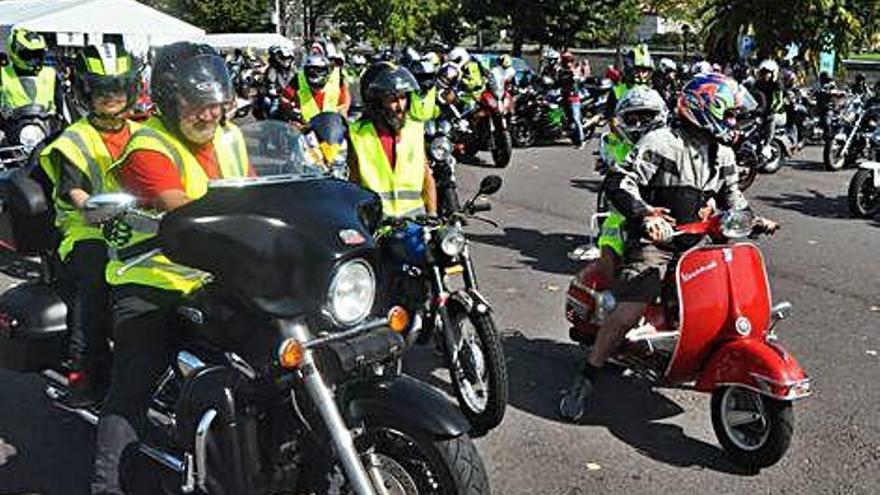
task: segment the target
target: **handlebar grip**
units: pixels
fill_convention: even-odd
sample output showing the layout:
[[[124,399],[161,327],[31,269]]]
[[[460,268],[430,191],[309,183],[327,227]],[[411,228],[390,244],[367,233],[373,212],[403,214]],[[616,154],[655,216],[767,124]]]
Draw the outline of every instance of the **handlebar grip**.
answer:
[[[149,252],[153,250],[162,248],[158,236],[154,236],[136,244],[117,250],[117,259],[124,262]]]

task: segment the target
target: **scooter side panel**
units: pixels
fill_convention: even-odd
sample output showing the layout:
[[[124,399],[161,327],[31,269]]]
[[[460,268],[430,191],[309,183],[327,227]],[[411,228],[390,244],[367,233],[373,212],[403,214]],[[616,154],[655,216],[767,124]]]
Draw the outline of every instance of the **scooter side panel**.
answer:
[[[791,400],[805,397],[810,394],[810,382],[804,371],[794,357],[782,348],[778,343],[755,339],[740,339],[726,342],[712,355],[708,364],[696,384],[696,391],[711,392],[718,386],[739,385],[781,400]]]

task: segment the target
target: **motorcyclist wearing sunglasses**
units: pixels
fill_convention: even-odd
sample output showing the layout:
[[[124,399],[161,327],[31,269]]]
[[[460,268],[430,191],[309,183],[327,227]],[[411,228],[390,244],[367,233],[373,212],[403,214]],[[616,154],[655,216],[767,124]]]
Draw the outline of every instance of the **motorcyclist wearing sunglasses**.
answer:
[[[68,379],[71,393],[64,399],[72,407],[85,407],[101,399],[109,384],[110,364],[108,304],[108,290],[104,275],[108,259],[107,248],[100,229],[88,224],[82,214],[84,203],[91,195],[112,192],[117,189],[115,181],[106,174],[113,162],[120,157],[132,134],[139,126],[125,117],[136,99],[138,86],[137,61],[121,46],[109,43],[99,46],[87,46],[74,62],[74,93],[77,104],[87,112],[85,116],[70,126],[41,153],[40,164],[52,183],[57,225],[63,236],[58,253],[74,289],[72,309],[68,314],[68,327],[72,330],[69,345]]]

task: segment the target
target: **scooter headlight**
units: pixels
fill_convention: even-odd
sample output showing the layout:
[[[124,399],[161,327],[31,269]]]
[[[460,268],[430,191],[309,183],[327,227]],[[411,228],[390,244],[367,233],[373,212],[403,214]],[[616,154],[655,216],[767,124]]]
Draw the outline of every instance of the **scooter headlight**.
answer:
[[[334,321],[341,326],[351,326],[358,323],[368,316],[374,302],[376,290],[375,276],[371,267],[365,260],[357,259],[345,263],[339,267],[331,281],[328,296],[327,308]]]
[[[459,228],[455,227],[449,227],[444,231],[440,245],[442,251],[449,257],[454,257],[460,254],[464,250],[466,243],[466,238]]]
[[[36,125],[30,124],[22,127],[19,133],[19,143],[26,148],[31,149],[35,148],[39,143],[45,139],[46,135],[43,129]]]
[[[754,214],[747,210],[730,210],[724,213],[721,222],[721,232],[726,238],[733,239],[740,239],[748,237],[752,232],[755,220]]]
[[[430,149],[430,154],[432,159],[438,162],[445,162],[452,153],[453,149],[453,145],[449,139],[445,137],[438,137],[431,142]]]

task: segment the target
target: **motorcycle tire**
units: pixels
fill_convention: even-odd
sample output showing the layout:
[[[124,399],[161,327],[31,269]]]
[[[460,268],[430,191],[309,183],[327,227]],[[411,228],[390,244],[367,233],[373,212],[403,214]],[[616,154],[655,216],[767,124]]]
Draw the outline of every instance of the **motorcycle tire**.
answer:
[[[823,162],[824,166],[827,171],[838,171],[844,168],[846,161],[846,156],[837,156],[839,151],[834,138],[826,139],[823,148]]]
[[[526,122],[516,121],[511,126],[511,137],[513,146],[517,148],[527,148],[534,145],[537,137],[535,129]]]
[[[873,177],[874,171],[865,169],[859,169],[852,178],[848,190],[847,196],[849,209],[854,216],[861,218],[867,218],[872,216],[880,211],[880,190],[874,184]]]
[[[598,191],[597,192],[597,200],[596,213],[604,213],[608,211],[610,207],[609,201],[607,197],[607,175],[601,183]]]
[[[776,174],[784,163],[784,149],[781,143],[777,140],[773,140],[770,145],[771,151],[771,158],[763,163],[761,167],[761,171],[768,174]]]
[[[719,441],[735,463],[751,470],[756,470],[774,465],[784,456],[790,444],[794,429],[794,416],[791,402],[774,399],[749,389],[737,386],[718,387],[712,394],[711,403],[711,413],[713,428]],[[732,424],[735,412],[744,417],[749,414],[758,415],[758,420],[741,424]],[[751,410],[741,410],[742,406]]]
[[[364,434],[356,439],[356,446],[359,452],[372,454],[372,460],[377,461],[375,468],[390,493],[400,493],[408,495],[433,494],[466,495],[488,495],[490,491],[486,470],[472,439],[466,435],[454,438],[438,438],[411,427],[404,421],[377,418],[367,420]]]
[[[503,129],[499,128],[495,133],[495,145],[492,149],[493,162],[496,167],[504,168],[510,163],[513,147],[510,129]]]
[[[483,435],[500,424],[505,414],[508,398],[508,380],[505,357],[499,335],[490,312],[481,313],[475,309],[469,312],[463,305],[451,301],[448,307],[449,323],[455,326],[464,337],[465,345],[460,354],[460,361],[470,369],[463,369],[460,373],[450,370],[454,392],[460,409],[472,425],[471,436],[478,437]],[[481,374],[480,380],[486,384],[483,397],[484,404],[474,403],[482,402],[479,397],[469,396],[476,392],[470,383],[462,380],[463,376]]]

